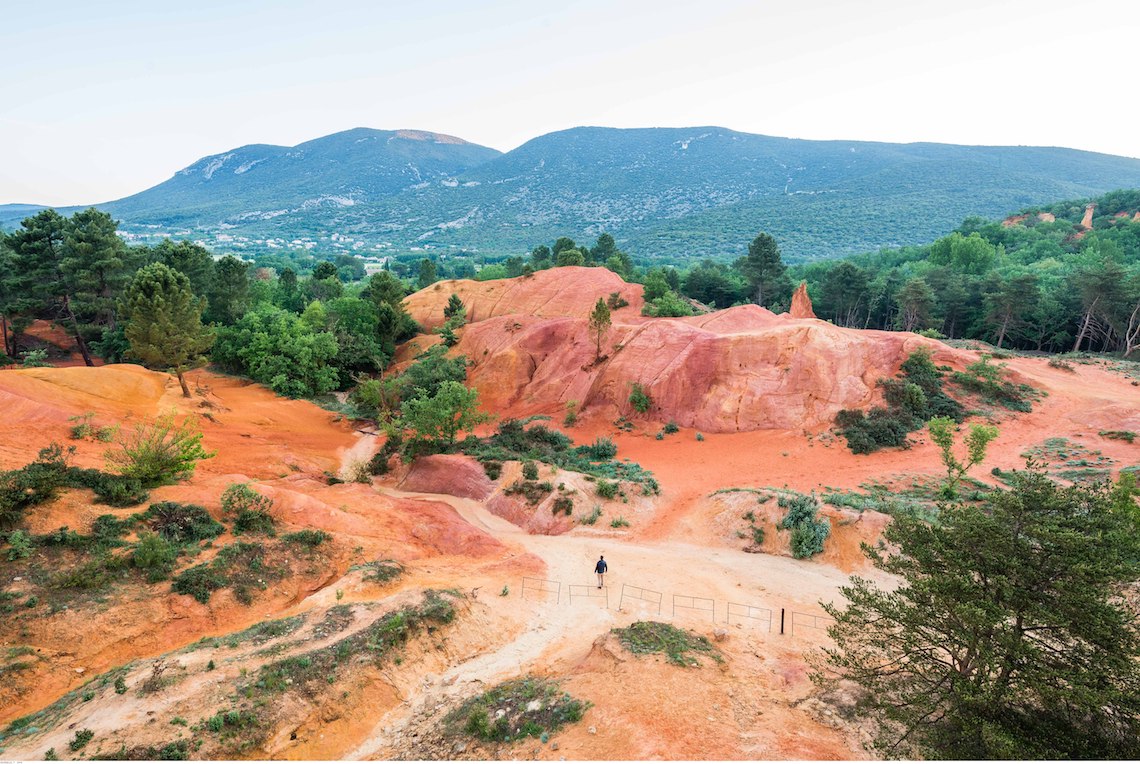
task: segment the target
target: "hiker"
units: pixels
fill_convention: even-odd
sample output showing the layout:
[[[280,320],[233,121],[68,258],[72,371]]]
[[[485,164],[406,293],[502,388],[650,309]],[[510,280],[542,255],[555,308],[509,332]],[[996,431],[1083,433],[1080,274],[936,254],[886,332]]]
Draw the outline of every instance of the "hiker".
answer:
[[[598,587],[599,589],[603,588],[604,582],[604,576],[607,571],[608,566],[604,559],[604,555],[600,555],[599,560],[595,566],[595,572],[598,577]]]

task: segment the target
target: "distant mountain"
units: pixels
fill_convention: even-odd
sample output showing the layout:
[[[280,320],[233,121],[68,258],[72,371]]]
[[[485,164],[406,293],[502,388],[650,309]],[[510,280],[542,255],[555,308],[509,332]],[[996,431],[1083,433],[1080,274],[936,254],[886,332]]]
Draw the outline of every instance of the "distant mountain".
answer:
[[[925,243],[949,231],[968,215],[997,216],[1008,210],[1140,185],[1140,160],[1059,148],[1000,147],[799,140],[741,133],[717,127],[624,129],[581,127],[540,136],[505,154],[451,137],[419,131],[349,130],[292,147],[254,145],[198,160],[166,182],[131,197],[100,205],[122,220],[127,235],[173,234],[199,239],[221,251],[247,251],[314,242],[316,251],[349,249],[365,253],[470,250],[514,255],[563,234],[587,240],[605,230],[615,235],[620,245],[640,258],[676,260],[738,255],[760,229],[775,234],[790,260],[831,257],[890,246]],[[0,208],[0,222],[17,219]]]

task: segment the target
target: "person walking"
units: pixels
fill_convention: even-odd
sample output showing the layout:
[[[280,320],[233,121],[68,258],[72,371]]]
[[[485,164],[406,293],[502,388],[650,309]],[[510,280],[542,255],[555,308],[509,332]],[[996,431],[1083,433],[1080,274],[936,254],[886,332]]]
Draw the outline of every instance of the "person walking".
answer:
[[[598,578],[598,588],[601,589],[604,585],[604,575],[606,574],[608,567],[603,555],[600,555],[599,559],[595,566],[595,572]]]

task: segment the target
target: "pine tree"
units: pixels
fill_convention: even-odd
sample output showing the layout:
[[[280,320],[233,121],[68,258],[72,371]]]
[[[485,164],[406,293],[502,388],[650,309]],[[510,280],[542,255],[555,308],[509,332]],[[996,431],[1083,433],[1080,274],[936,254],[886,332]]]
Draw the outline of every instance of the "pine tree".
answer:
[[[611,312],[605,301],[600,297],[589,317],[588,322],[590,332],[594,335],[596,342],[596,361],[600,361],[601,357],[600,349],[602,340],[606,333],[612,325]]]
[[[812,679],[821,685],[843,678],[861,686],[860,708],[877,727],[874,744],[887,758],[996,759],[1135,759],[1140,756],[1140,634],[1134,596],[1129,594],[1140,574],[1140,512],[1137,508],[1135,478],[1126,474],[1111,491],[1107,485],[1061,487],[1033,468],[1015,473],[1013,490],[991,492],[983,505],[943,506],[937,527],[905,513],[896,514],[884,534],[885,546],[863,549],[877,568],[897,578],[886,587],[859,575],[840,591],[845,604],[823,606],[837,622],[827,630],[834,642]]]
[[[213,331],[202,326],[201,319],[203,308],[202,300],[193,296],[188,277],[160,263],[155,263],[139,270],[123,298],[123,311],[128,323],[125,332],[130,348],[130,354],[148,366],[169,369],[177,376],[185,397],[191,397],[183,373],[202,362],[201,355],[212,346],[214,338]]]
[[[766,301],[770,304],[785,287],[791,287],[786,272],[786,266],[782,261],[778,244],[772,236],[766,233],[761,233],[751,242],[747,255],[737,260],[735,266],[748,281],[755,293],[757,304],[764,306]]]

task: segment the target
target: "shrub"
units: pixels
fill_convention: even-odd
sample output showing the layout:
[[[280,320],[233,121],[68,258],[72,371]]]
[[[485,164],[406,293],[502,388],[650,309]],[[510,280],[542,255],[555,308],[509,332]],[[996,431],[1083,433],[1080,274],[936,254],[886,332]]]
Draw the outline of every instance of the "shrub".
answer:
[[[153,503],[141,517],[151,529],[166,539],[177,544],[190,543],[215,538],[225,531],[225,527],[213,519],[204,507],[197,505],[168,502]]]
[[[88,728],[84,728],[77,731],[72,739],[69,743],[69,747],[71,751],[76,752],[85,747],[94,737],[94,732]]]
[[[778,524],[779,528],[792,530],[790,545],[794,557],[798,559],[806,558],[823,551],[823,545],[830,532],[829,520],[817,518],[819,504],[814,496],[793,495],[791,496],[782,496],[777,500],[780,507],[786,509],[787,513]]]
[[[871,453],[885,447],[904,447],[908,444],[907,435],[921,424],[911,414],[898,410],[892,411],[882,407],[874,407],[865,415],[862,411],[846,409],[840,411],[835,420],[851,451],[856,454]]]
[[[546,482],[539,483],[532,481],[515,481],[503,491],[505,495],[510,495],[523,494],[528,504],[534,505],[543,500],[553,489],[550,483]]]
[[[560,512],[562,512],[568,516],[572,515],[574,506],[574,500],[566,495],[555,499],[553,503],[552,512],[556,515]]]
[[[613,459],[616,455],[618,450],[616,445],[613,440],[607,437],[601,436],[596,438],[593,444],[586,446],[587,454],[591,459],[598,461],[603,461]]]
[[[617,482],[602,480],[598,480],[595,485],[595,489],[598,495],[606,499],[612,499],[616,497],[620,487]]]
[[[703,435],[703,434],[698,432],[697,434],[696,432],[695,440],[699,442],[703,442],[705,439]]]
[[[606,304],[612,311],[629,305],[629,302],[622,296],[620,292],[613,292],[606,298]]]
[[[204,563],[190,568],[177,575],[174,579],[172,588],[175,593],[191,595],[199,602],[204,604],[208,602],[213,591],[223,588],[228,584],[228,579],[220,572],[212,568],[210,564]]]
[[[566,409],[563,421],[563,425],[567,427],[571,427],[575,425],[577,421],[578,415],[577,407],[578,405],[577,401],[570,400],[566,404],[565,409]]]
[[[1110,430],[1108,431],[1100,431],[1098,434],[1102,437],[1109,439],[1121,440],[1129,443],[1133,443],[1138,435],[1132,431],[1120,431]]]
[[[613,528],[629,527],[630,523],[623,518],[625,517],[619,515],[618,517],[614,518],[611,522],[610,526]]]
[[[28,368],[47,367],[51,365],[47,360],[48,355],[47,350],[42,348],[26,352],[23,357],[22,366]]]
[[[1010,410],[1021,412],[1031,412],[1032,406],[1029,395],[1031,390],[1024,385],[1019,386],[1005,380],[1004,375],[1005,364],[991,364],[991,355],[982,355],[978,361],[968,365],[965,372],[955,372],[952,376],[953,381],[963,388],[979,394],[988,401],[1001,405]]]
[[[486,475],[491,480],[496,480],[501,476],[502,468],[502,462],[491,460],[481,462]]]
[[[698,665],[698,660],[689,653],[695,653],[707,656],[719,663],[723,663],[723,656],[704,636],[660,622],[646,621],[638,621],[625,628],[611,629],[626,649],[635,654],[664,653],[669,663],[683,667]]]
[[[270,514],[273,504],[272,500],[256,492],[247,483],[235,483],[229,485],[222,494],[221,501],[223,516],[234,520],[233,530],[236,536],[244,533],[261,534],[272,536],[276,533],[275,522]]]
[[[20,469],[7,472],[0,472],[0,528],[13,526],[22,518],[25,508],[50,501],[66,483],[68,474],[67,460],[74,451],[73,447],[65,449],[53,442],[38,453],[37,459]]]
[[[666,434],[674,434],[679,432],[679,427],[675,421],[671,420],[663,426],[663,432]]]
[[[156,533],[142,533],[132,553],[132,564],[137,568],[146,572],[148,581],[153,583],[167,578],[172,570],[177,556],[177,550],[171,542]]]
[[[32,539],[25,530],[16,530],[9,534],[7,541],[9,545],[7,556],[8,561],[14,561],[28,558],[33,550],[34,546]]]
[[[538,468],[534,461],[525,461],[522,465],[522,475],[525,480],[537,480],[538,476]]]
[[[1075,369],[1073,365],[1064,359],[1057,357],[1049,359],[1048,366],[1066,371],[1075,373]]]
[[[635,411],[642,414],[646,413],[650,408],[652,404],[651,398],[640,383],[633,383],[629,397],[629,402]]]
[[[313,549],[330,540],[333,537],[328,533],[323,531],[308,529],[287,534],[282,537],[282,541],[291,545],[301,546]]]
[[[159,417],[153,424],[139,424],[131,430],[120,435],[119,449],[108,451],[105,455],[109,463],[117,467],[125,477],[138,479],[146,489],[173,483],[191,476],[198,461],[212,457],[215,453],[207,452],[201,445],[202,434],[193,428],[192,420],[188,419],[177,425],[172,413]]]
[[[581,524],[594,525],[601,516],[602,514],[602,509],[600,505],[595,504],[592,509],[591,513],[580,520]]]

